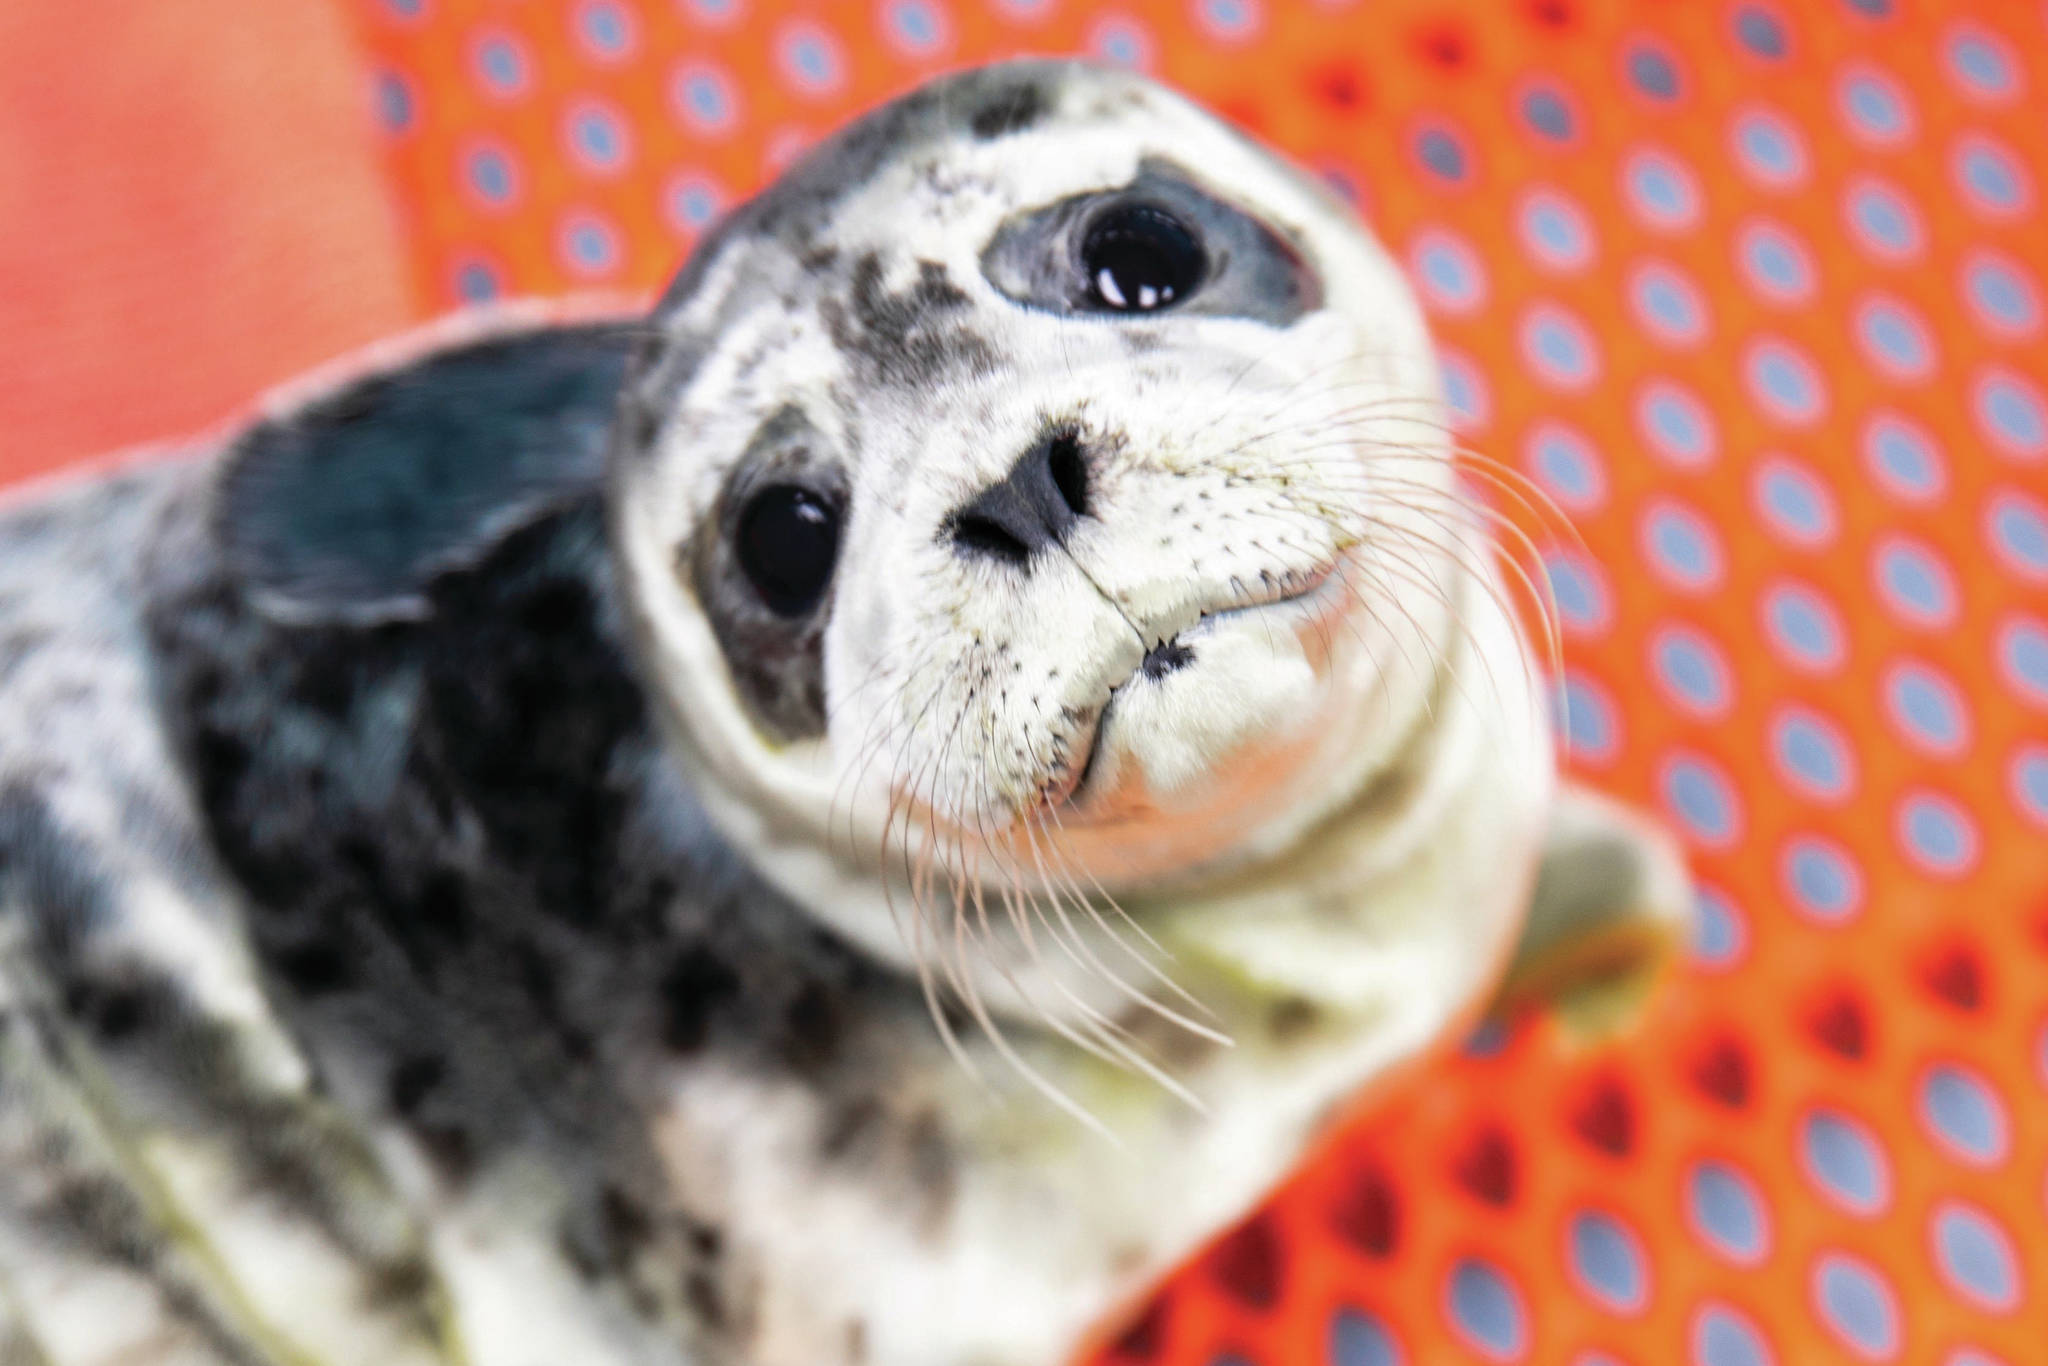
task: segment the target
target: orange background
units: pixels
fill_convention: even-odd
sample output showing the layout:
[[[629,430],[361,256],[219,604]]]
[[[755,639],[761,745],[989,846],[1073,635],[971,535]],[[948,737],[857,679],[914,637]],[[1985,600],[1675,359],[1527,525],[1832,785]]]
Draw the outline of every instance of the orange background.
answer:
[[[1179,1272],[1101,1360],[1243,1366],[1453,1363],[2048,1363],[2048,231],[2048,16],[2038,4],[1937,5],[1930,0],[1526,0],[981,0],[346,0],[182,0],[155,28],[105,1],[0,18],[0,478],[231,414],[265,381],[469,297],[656,287],[714,214],[849,115],[939,69],[1019,52],[1082,52],[1148,67],[1345,186],[1416,279],[1435,320],[1467,444],[1542,484],[1582,541],[1532,520],[1563,607],[1574,770],[1667,815],[1688,840],[1702,888],[1701,935],[1644,1028],[1613,1048],[1571,1050],[1542,1019],[1476,1039],[1449,1065],[1357,1117],[1254,1218]]]

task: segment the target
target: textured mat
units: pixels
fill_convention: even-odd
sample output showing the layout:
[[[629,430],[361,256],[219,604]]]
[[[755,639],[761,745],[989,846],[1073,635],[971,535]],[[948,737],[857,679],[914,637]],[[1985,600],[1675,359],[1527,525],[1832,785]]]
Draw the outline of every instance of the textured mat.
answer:
[[[1255,1218],[1178,1273],[1100,1360],[1245,1366],[1471,1361],[1713,1366],[1853,1360],[2023,1366],[2048,1360],[2048,441],[2042,185],[2048,170],[2048,33],[2040,6],[1897,0],[1749,0],[1709,3],[1193,0],[805,3],[773,0],[352,0],[390,174],[408,214],[416,288],[432,301],[658,284],[714,214],[843,118],[942,67],[1018,52],[1084,52],[1153,69],[1273,140],[1343,187],[1412,270],[1434,316],[1466,442],[1540,481],[1584,540],[1544,532],[1566,631],[1573,767],[1606,788],[1663,809],[1687,836],[1703,888],[1700,940],[1643,1031],[1612,1050],[1571,1052],[1542,1020],[1476,1042],[1451,1065],[1359,1115]]]

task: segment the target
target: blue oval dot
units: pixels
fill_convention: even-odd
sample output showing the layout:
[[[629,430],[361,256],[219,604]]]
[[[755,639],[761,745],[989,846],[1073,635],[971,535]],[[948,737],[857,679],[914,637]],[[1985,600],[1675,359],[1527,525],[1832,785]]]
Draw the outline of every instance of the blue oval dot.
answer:
[[[1817,374],[1803,358],[1780,342],[1765,342],[1751,348],[1745,358],[1745,374],[1752,394],[1769,413],[1785,422],[1801,424],[1812,421],[1820,415],[1824,403]]]
[[[1540,87],[1526,91],[1521,100],[1520,108],[1524,121],[1536,132],[1550,141],[1559,142],[1568,141],[1573,135],[1575,124],[1569,104],[1555,91]]]
[[[1848,795],[1853,783],[1852,759],[1838,730],[1815,714],[1803,712],[1787,712],[1772,727],[1773,751],[1782,771],[1804,794],[1834,802]]]
[[[2032,287],[2013,264],[1996,259],[1980,258],[1966,267],[1964,274],[1964,292],[1967,300],[1980,319],[1997,330],[2009,333],[2023,333],[2033,331],[2040,323],[2038,304]]]
[[[1647,1277],[1642,1255],[1635,1237],[1615,1219],[1603,1213],[1587,1211],[1573,1218],[1569,1235],[1572,1263],[1582,1285],[1591,1297],[1610,1310],[1623,1313],[1638,1312],[1648,1300]]]
[[[1710,415],[1701,403],[1675,384],[1663,381],[1654,381],[1644,387],[1637,404],[1638,421],[1646,437],[1659,454],[1671,463],[1683,469],[1699,469],[1710,461],[1714,452],[1715,436]]]
[[[1562,621],[1567,625],[1590,631],[1603,625],[1607,617],[1607,595],[1590,568],[1576,557],[1558,553],[1545,556],[1544,565],[1552,596]]]
[[[1963,142],[1954,156],[1953,173],[1966,198],[1981,211],[1996,214],[2010,213],[2023,206],[2025,195],[2023,173],[2002,147],[1979,138]]]
[[[1945,473],[1940,456],[1931,438],[1917,426],[1901,418],[1884,415],[1876,418],[1867,426],[1864,435],[1864,459],[1882,485],[1894,494],[1910,501],[1925,501],[1941,493],[1945,483]]]
[[[1791,126],[1773,114],[1756,112],[1740,116],[1734,127],[1734,141],[1738,162],[1756,179],[1768,186],[1779,188],[1791,186],[1803,178],[1806,162],[1803,148]]]
[[[1564,270],[1575,269],[1586,264],[1592,257],[1590,233],[1583,216],[1570,202],[1548,192],[1531,195],[1524,201],[1518,223],[1520,235],[1539,262],[1553,269]]]
[[[1616,734],[1613,707],[1590,681],[1567,672],[1559,687],[1559,726],[1565,747],[1575,757],[1603,758],[1612,755],[1616,747]]]
[[[1787,460],[1776,459],[1761,467],[1757,479],[1756,490],[1765,520],[1782,538],[1805,547],[1818,546],[1832,537],[1835,526],[1834,505],[1831,497],[1815,476]]]
[[[1816,1295],[1824,1321],[1854,1348],[1872,1357],[1890,1357],[1898,1348],[1899,1328],[1895,1301],[1888,1287],[1872,1267],[1845,1254],[1825,1254],[1816,1266]]]
[[[1483,380],[1475,366],[1455,354],[1446,351],[1439,354],[1438,360],[1445,400],[1451,412],[1453,427],[1462,430],[1472,430],[1483,424],[1487,411],[1487,399]]]
[[[1978,33],[1964,32],[1951,37],[1945,53],[1949,70],[1965,89],[1983,98],[1996,98],[2010,93],[2015,85],[2011,66],[2002,50],[1990,39]]]
[[[1463,242],[1446,234],[1436,232],[1423,237],[1414,249],[1413,258],[1416,271],[1428,298],[1444,306],[1461,309],[1473,307],[1481,301],[1485,291],[1483,275],[1476,257]]]
[[[2048,453],[2048,408],[2031,386],[2012,376],[1994,373],[1976,384],[1973,396],[1977,417],[1989,437],[2010,455],[2023,460],[2037,459]]]
[[[2048,513],[2040,505],[2017,493],[2001,493],[1993,498],[1987,519],[1994,550],[2015,574],[2028,579],[2038,579],[2048,575]]]
[[[491,149],[480,149],[470,154],[467,161],[468,177],[473,187],[482,198],[494,204],[507,201],[514,190],[510,164],[503,154]]]
[[[1731,784],[1703,761],[1695,758],[1680,758],[1666,765],[1661,786],[1665,805],[1697,840],[1710,846],[1724,845],[1734,837],[1737,820],[1736,800]]]
[[[1549,493],[1567,508],[1585,510],[1596,506],[1605,494],[1606,480],[1598,455],[1584,439],[1562,427],[1550,425],[1538,429],[1530,438],[1529,459],[1533,471]]]
[[[388,132],[397,133],[411,128],[414,118],[414,102],[410,88],[404,78],[395,72],[380,72],[375,81],[375,96],[379,121]]]
[[[1755,1326],[1735,1310],[1722,1305],[1709,1305],[1702,1310],[1694,1321],[1691,1347],[1694,1366],[1772,1366],[1774,1359]]]
[[[1887,604],[1896,615],[1915,625],[1938,626],[1948,623],[1956,609],[1953,586],[1948,572],[1929,550],[1906,541],[1893,541],[1880,550],[1877,564],[1879,589]]]
[[[1626,58],[1626,67],[1631,82],[1643,94],[1661,102],[1674,100],[1679,92],[1679,79],[1676,67],[1668,57],[1653,48],[1638,46],[1631,49]]]
[[[1678,702],[1696,713],[1711,716],[1724,712],[1731,700],[1730,675],[1718,649],[1704,636],[1685,628],[1672,628],[1657,634],[1652,643],[1652,660],[1659,679]]]
[[[1960,1065],[1944,1063],[1931,1068],[1922,1082],[1919,1099],[1921,1117],[1934,1135],[1956,1156],[1973,1165],[1992,1166],[2004,1159],[2008,1144],[2008,1126],[2003,1106],[1986,1082]]]
[[[1692,513],[1666,504],[1652,509],[1646,521],[1646,540],[1655,566],[1663,571],[1665,577],[1680,586],[1696,590],[1711,586],[1720,579],[1722,560],[1719,544],[1709,524]]]
[[[1589,339],[1581,327],[1565,313],[1549,307],[1538,307],[1525,319],[1522,338],[1524,350],[1538,370],[1553,382],[1570,385],[1583,383],[1592,378],[1596,363]]]
[[[891,8],[890,15],[891,27],[904,46],[915,52],[924,53],[934,50],[942,40],[943,30],[939,16],[929,5],[917,0],[904,0]]]
[[[1824,1193],[1848,1212],[1864,1216],[1878,1215],[1889,1202],[1889,1167],[1875,1139],[1858,1122],[1832,1111],[1820,1110],[1808,1115],[1801,1128],[1801,1154],[1808,1173]]]
[[[2012,764],[2011,781],[2013,798],[2021,813],[2040,825],[2048,828],[2048,748],[2030,747],[2016,756]]]
[[[1813,277],[1804,251],[1789,233],[1772,225],[1757,225],[1744,230],[1739,240],[1740,263],[1752,287],[1773,301],[1786,302],[1804,299],[1813,289]]]
[[[1918,794],[1907,799],[1900,805],[1899,824],[1900,836],[1908,854],[1926,871],[1952,876],[1967,871],[1975,852],[1976,842],[1974,830],[1964,813],[1949,800],[1928,794]]]
[[[467,303],[483,303],[497,298],[502,291],[495,271],[481,262],[468,262],[459,267],[456,273],[456,287],[458,295]]]
[[[1694,1229],[1715,1252],[1739,1264],[1754,1264],[1766,1253],[1768,1236],[1762,1199],[1753,1183],[1734,1167],[1717,1161],[1702,1161],[1693,1167],[1687,1183],[1687,1210]]]
[[[2009,1243],[2001,1230],[1982,1212],[1953,1201],[1937,1211],[1934,1220],[1933,1238],[1940,1270],[1953,1289],[1973,1306],[1996,1312],[2010,1312],[2019,1302],[2018,1277]]]
[[[1651,266],[1638,272],[1631,283],[1631,300],[1639,318],[1652,329],[1667,339],[1680,342],[1696,340],[1705,329],[1701,302],[1696,292],[1685,278],[1673,269],[1661,266]]]
[[[1453,1271],[1449,1288],[1449,1301],[1453,1323],[1468,1343],[1483,1354],[1499,1361],[1513,1360],[1523,1354],[1527,1340],[1526,1317],[1517,1292],[1503,1274],[1485,1262],[1470,1258],[1460,1261]]]
[[[1817,591],[1798,585],[1784,585],[1769,592],[1763,605],[1766,630],[1775,646],[1791,661],[1811,670],[1824,670],[1839,664],[1844,652],[1840,629],[1833,611]]]
[[[1427,129],[1418,135],[1415,142],[1416,155],[1423,165],[1440,178],[1453,183],[1465,179],[1468,167],[1468,156],[1458,139],[1444,129]]]
[[[1709,968],[1723,969],[1733,965],[1741,958],[1747,943],[1747,931],[1741,914],[1724,894],[1713,888],[1701,886],[1695,896],[1693,955],[1697,962]]]
[[[1876,301],[1859,310],[1856,321],[1858,336],[1870,358],[1883,370],[1896,377],[1917,377],[1925,374],[1932,362],[1931,343],[1919,322],[1900,305],[1890,301]]]
[[[1378,1318],[1357,1310],[1346,1308],[1338,1310],[1331,1320],[1329,1357],[1331,1366],[1400,1366],[1402,1355],[1391,1333]]]
[[[1654,226],[1677,227],[1689,223],[1697,211],[1697,196],[1689,176],[1678,164],[1660,154],[1644,153],[1630,159],[1625,176],[1625,188],[1632,203],[1642,218]]]
[[[1903,136],[1908,128],[1908,113],[1902,100],[1888,83],[1871,74],[1855,74],[1844,82],[1841,89],[1841,107],[1851,127],[1872,141],[1891,142]]]
[[[498,94],[514,93],[524,84],[525,66],[522,55],[510,40],[500,36],[492,36],[481,41],[476,48],[476,60],[479,71],[485,83]]]
[[[1745,49],[1755,55],[1773,60],[1784,57],[1787,50],[1787,42],[1783,27],[1776,17],[1764,10],[1754,7],[1745,7],[1737,12],[1734,26],[1737,39]]]
[[[1847,198],[1847,212],[1852,231],[1862,245],[1880,257],[1893,260],[1902,259],[1915,253],[1921,244],[1918,222],[1908,203],[1889,187],[1867,180],[1852,190]]]
[[[601,56],[615,57],[625,54],[631,43],[632,31],[627,15],[611,0],[598,0],[582,8],[579,25],[581,34],[587,45]]]
[[[624,161],[624,136],[616,121],[602,111],[588,110],[575,115],[572,124],[572,141],[578,152],[592,165],[605,169],[614,169]]]
[[[1907,737],[1926,751],[1950,756],[1962,749],[1966,735],[1966,725],[1961,697],[1948,681],[1928,666],[1909,662],[1894,668],[1887,677],[1884,686],[1885,702],[1894,722]]]
[[[1796,836],[1787,843],[1783,861],[1783,876],[1798,908],[1816,920],[1837,925],[1854,914],[1861,902],[1862,878],[1851,856],[1838,845],[1816,836]]]

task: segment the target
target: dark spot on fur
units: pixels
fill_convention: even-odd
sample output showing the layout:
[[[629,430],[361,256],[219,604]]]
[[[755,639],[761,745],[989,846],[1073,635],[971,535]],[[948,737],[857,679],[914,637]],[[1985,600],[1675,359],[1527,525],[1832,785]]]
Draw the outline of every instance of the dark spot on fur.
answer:
[[[414,1125],[412,1131],[430,1158],[449,1181],[458,1183],[465,1181],[475,1168],[474,1144],[468,1132],[457,1123]]]
[[[784,1043],[786,1055],[800,1072],[815,1072],[829,1065],[839,1051],[843,1027],[842,1012],[830,991],[821,984],[813,982],[805,985],[790,1003],[784,1015]]]
[[[1314,1003],[1296,996],[1287,996],[1275,1002],[1268,1011],[1267,1023],[1269,1035],[1275,1043],[1283,1045],[1297,1040],[1319,1022],[1320,1013]]]
[[[65,998],[66,1012],[74,1019],[84,1022],[106,1043],[118,1043],[132,1037],[160,1013],[146,988],[134,984],[79,981],[70,985]]]
[[[701,1049],[709,1037],[713,1018],[724,1004],[738,993],[740,981],[730,968],[708,949],[694,944],[680,952],[658,984],[663,1008],[661,1030],[663,1042],[670,1048],[682,1053]]]
[[[388,1083],[388,1095],[393,1110],[401,1116],[410,1116],[416,1113],[428,1094],[444,1079],[447,1070],[445,1060],[438,1056],[422,1054],[406,1059],[393,1070]]]
[[[856,359],[873,381],[918,389],[957,369],[985,371],[994,365],[994,354],[984,338],[964,327],[948,323],[947,318],[965,307],[970,297],[952,281],[941,263],[920,260],[915,281],[894,293],[884,288],[880,254],[868,251],[856,262],[845,299],[825,298],[822,311],[836,346]]]
[[[1026,129],[1040,121],[1048,111],[1048,102],[1037,84],[1025,80],[997,88],[970,118],[970,127],[976,139],[987,140]]]
[[[348,956],[338,942],[324,937],[317,937],[298,944],[283,947],[273,953],[272,960],[280,974],[291,987],[304,996],[316,997],[346,989],[356,984],[358,979]]]

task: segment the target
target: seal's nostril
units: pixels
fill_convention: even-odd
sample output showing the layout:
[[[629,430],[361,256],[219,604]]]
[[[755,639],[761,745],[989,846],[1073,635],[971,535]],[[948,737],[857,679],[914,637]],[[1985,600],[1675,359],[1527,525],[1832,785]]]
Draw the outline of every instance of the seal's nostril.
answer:
[[[1047,463],[1053,482],[1062,500],[1076,517],[1087,515],[1088,472],[1078,438],[1073,432],[1059,432],[1048,442]]]
[[[1146,677],[1157,680],[1192,664],[1194,660],[1193,650],[1174,639],[1160,643],[1151,648],[1144,657],[1141,668]]]
[[[1032,555],[1064,540],[1072,525],[1087,511],[1088,469],[1077,433],[1062,427],[1040,437],[1019,458],[1001,480],[986,487],[947,519],[946,530],[957,549],[1026,567]]]
[[[1019,565],[1029,562],[1030,548],[1026,543],[993,519],[971,514],[954,517],[951,526],[952,539],[960,549],[985,555]]]

